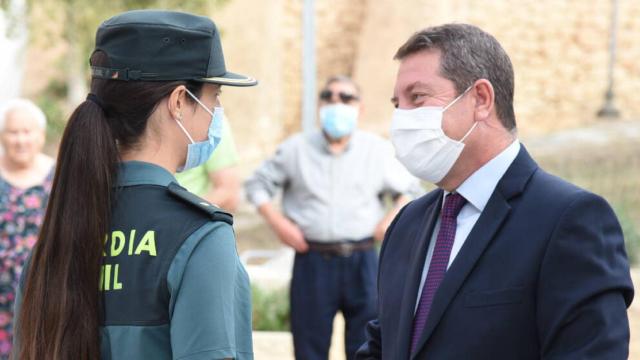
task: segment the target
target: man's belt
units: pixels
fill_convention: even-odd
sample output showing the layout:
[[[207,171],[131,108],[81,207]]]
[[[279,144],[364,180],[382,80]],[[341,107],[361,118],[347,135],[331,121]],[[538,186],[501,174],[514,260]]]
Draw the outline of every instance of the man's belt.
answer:
[[[311,240],[306,240],[309,246],[309,250],[325,254],[347,257],[358,251],[365,251],[373,248],[374,243],[373,238],[366,238],[359,241],[326,242],[315,241]]]

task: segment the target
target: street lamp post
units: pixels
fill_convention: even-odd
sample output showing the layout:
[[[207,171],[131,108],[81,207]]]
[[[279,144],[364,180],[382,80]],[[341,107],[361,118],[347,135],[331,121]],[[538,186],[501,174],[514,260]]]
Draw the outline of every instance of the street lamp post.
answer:
[[[614,97],[615,97],[613,89],[614,85],[614,68],[616,53],[617,20],[617,16],[618,0],[612,0],[611,25],[610,31],[609,48],[610,56],[608,70],[608,87],[605,96],[605,102],[601,109],[598,111],[597,116],[601,118],[618,118],[621,114],[614,104]]]
[[[315,0],[304,0],[303,17],[303,52],[302,56],[303,84],[303,95],[302,128],[304,132],[311,131],[315,126],[316,100],[316,60],[315,37]]]

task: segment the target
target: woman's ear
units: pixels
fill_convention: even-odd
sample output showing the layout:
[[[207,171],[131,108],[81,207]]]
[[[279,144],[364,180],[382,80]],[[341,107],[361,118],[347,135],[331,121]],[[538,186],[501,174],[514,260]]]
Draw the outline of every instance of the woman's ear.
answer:
[[[476,121],[483,121],[487,120],[490,116],[494,108],[494,104],[495,98],[494,90],[492,84],[488,80],[484,79],[479,79],[474,83],[473,88],[473,95],[475,98],[475,109],[474,109]]]
[[[186,92],[186,87],[183,85],[178,86],[172,91],[167,100],[167,108],[171,117],[175,119],[181,120],[182,114],[185,110],[187,93]]]

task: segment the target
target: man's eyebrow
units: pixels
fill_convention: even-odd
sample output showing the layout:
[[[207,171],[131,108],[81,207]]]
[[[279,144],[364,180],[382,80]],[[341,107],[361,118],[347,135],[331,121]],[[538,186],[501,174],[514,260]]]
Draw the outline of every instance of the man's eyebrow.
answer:
[[[409,85],[406,89],[407,92],[411,92],[412,91],[416,88],[423,88],[428,91],[432,91],[432,88],[426,83],[419,81],[415,81],[415,82]]]

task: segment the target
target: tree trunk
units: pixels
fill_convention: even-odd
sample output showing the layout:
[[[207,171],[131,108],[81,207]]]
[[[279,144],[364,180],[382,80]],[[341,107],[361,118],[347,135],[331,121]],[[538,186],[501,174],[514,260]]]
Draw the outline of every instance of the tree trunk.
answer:
[[[4,84],[0,88],[0,103],[11,98],[20,96],[21,92],[27,41],[27,21],[26,0],[10,0],[7,9],[0,9],[0,55],[0,84]]]
[[[75,18],[74,11],[74,1],[69,1],[66,6],[67,22],[65,32],[65,36],[68,43],[69,49],[67,53],[67,66],[66,70],[67,80],[67,103],[68,109],[73,109],[84,100],[88,91],[86,80],[86,75],[85,68],[87,64],[86,57],[83,53],[82,43],[77,34],[78,30],[78,19]]]

